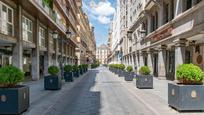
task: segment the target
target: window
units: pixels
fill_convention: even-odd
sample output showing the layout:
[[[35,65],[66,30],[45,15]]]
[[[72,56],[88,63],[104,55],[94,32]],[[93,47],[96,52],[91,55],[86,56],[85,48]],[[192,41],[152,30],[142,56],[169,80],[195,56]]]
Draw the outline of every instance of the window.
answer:
[[[33,29],[33,25],[32,21],[27,18],[24,16],[23,15],[22,22],[22,28],[23,32],[22,30],[23,38],[23,40],[31,42],[33,42],[33,38],[31,37],[33,37],[32,33]]]
[[[50,40],[49,40],[51,52],[52,51],[54,50],[54,39],[52,37],[52,33],[49,33],[49,36]]]
[[[190,9],[192,6],[192,0],[187,0],[186,3],[186,10]]]
[[[41,27],[39,29],[39,45],[43,47],[45,47],[46,46],[45,41],[45,29]]]
[[[164,19],[164,23],[167,23],[169,20],[169,4],[164,4],[164,15],[163,13]]]
[[[0,3],[0,32],[7,35],[13,36],[13,28],[14,30],[13,26],[14,28],[13,21],[13,9],[8,6],[5,4],[1,2]]]

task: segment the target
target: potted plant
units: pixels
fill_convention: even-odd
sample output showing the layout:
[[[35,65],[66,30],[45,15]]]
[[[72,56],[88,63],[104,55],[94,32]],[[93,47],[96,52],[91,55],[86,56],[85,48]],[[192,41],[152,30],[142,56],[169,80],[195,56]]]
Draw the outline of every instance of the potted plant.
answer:
[[[23,72],[18,68],[10,65],[8,66],[7,66],[0,68],[0,114],[20,114],[28,109],[29,105],[29,87],[24,85],[18,85],[18,83],[23,81],[24,79],[24,72]]]
[[[70,65],[65,65],[64,68],[64,76],[65,82],[72,82],[73,80],[72,66]]]
[[[178,67],[176,71],[176,79],[179,81],[176,83],[169,83],[168,86],[168,102],[169,106],[170,106],[178,110],[178,111],[193,110],[204,110],[204,86],[202,85],[203,83],[204,74],[202,70],[197,66],[192,64],[183,64],[179,66]]]
[[[62,82],[60,77],[58,76],[59,72],[59,68],[56,66],[51,66],[48,68],[48,72],[50,75],[44,77],[44,89],[47,90],[57,90],[61,89],[61,83],[62,85],[61,81]]]
[[[150,75],[151,71],[149,67],[147,66],[142,66],[139,70],[139,75],[137,77],[136,84],[137,88],[153,88],[153,77],[154,76]]]
[[[126,71],[124,73],[125,78],[124,76],[125,81],[133,81],[133,72],[132,74],[133,69],[132,66],[127,66]]]
[[[118,75],[120,77],[124,76],[125,65],[123,64],[118,64],[118,70],[119,68]]]
[[[74,75],[74,77],[79,77],[79,69],[77,65],[73,65],[72,67]]]

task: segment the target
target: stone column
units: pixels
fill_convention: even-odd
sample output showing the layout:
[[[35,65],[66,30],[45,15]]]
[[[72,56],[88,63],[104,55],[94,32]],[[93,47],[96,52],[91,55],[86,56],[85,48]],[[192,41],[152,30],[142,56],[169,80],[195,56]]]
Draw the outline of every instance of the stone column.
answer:
[[[47,38],[46,41],[47,45],[46,43],[47,47],[47,52],[45,52],[44,59],[44,75],[48,75],[48,68],[51,64],[52,56],[51,57],[50,44],[51,46],[50,41],[52,38],[51,39],[52,36],[50,34],[50,30],[51,29],[47,28],[47,32],[46,33],[47,37],[45,38]]]
[[[138,71],[140,67],[144,66],[144,61],[143,56],[144,54],[141,50],[139,53],[140,58],[139,56],[139,62]]]
[[[56,66],[58,66],[58,52],[59,54],[58,50],[58,46],[59,48],[58,43],[58,39],[55,39],[55,43],[54,41],[56,48],[55,46],[55,51],[54,64]]]
[[[13,46],[12,59],[12,65],[17,67],[21,69],[22,71],[23,69],[23,47],[22,32],[22,17],[21,19],[22,13],[22,9],[20,5],[18,5],[18,17],[15,19],[17,19],[16,21],[17,27],[16,31],[16,35],[15,35],[17,39],[17,43]]]
[[[151,33],[151,24],[152,26],[151,22],[151,18],[149,14],[147,17],[147,32],[148,34]]]
[[[166,47],[167,46],[164,45],[160,46],[158,53],[158,71],[159,69],[158,74],[158,78],[161,79],[166,79],[166,56],[167,50],[166,52]]]
[[[186,40],[185,39],[182,39],[174,41],[175,43],[175,69],[180,65],[185,63],[185,49],[186,45],[185,47],[186,43],[185,45]],[[175,72],[175,78],[176,76],[176,70]]]
[[[34,41],[36,46],[36,47],[32,49],[32,64],[31,65],[32,69],[31,73],[32,71],[32,80],[39,80],[40,76],[40,67],[39,69],[40,64],[39,66],[40,58],[39,59],[40,55],[40,51],[39,48],[40,50],[39,43],[39,21],[37,18],[36,25],[36,29],[34,33],[36,34],[34,35],[35,37]]]
[[[148,55],[147,59],[147,63],[149,68],[150,68],[151,72],[152,75],[153,73],[153,69],[152,56],[153,51],[151,51],[150,48],[147,52],[147,57]]]
[[[131,57],[132,61],[132,66],[134,71],[134,65],[135,67],[134,63],[135,65],[134,58],[134,54],[131,55],[132,59]]]

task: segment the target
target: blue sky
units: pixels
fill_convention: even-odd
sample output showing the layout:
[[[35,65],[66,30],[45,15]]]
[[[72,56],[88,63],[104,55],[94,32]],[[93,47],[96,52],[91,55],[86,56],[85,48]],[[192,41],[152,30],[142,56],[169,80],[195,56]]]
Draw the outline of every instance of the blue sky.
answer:
[[[108,36],[108,31],[110,22],[112,19],[113,15],[115,11],[115,8],[116,0],[83,0],[83,9],[87,14],[89,18],[90,23],[95,27],[95,34],[96,42],[97,46],[104,43],[105,44],[107,44]]]

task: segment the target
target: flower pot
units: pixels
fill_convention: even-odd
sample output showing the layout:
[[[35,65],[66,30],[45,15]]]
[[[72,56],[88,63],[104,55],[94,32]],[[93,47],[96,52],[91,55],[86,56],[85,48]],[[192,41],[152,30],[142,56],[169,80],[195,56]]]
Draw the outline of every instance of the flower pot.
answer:
[[[174,108],[179,111],[199,111],[204,110],[204,86],[202,85],[184,85],[173,83],[168,83],[168,102],[169,106]]]
[[[62,82],[60,77],[51,75],[47,76],[45,76],[44,79],[44,89],[47,90],[57,90],[61,89]]]
[[[17,86],[13,88],[0,88],[0,114],[20,114],[28,109],[29,105],[29,87],[21,85]]]
[[[72,72],[65,72],[64,75],[65,82],[72,82],[73,81],[73,77]]]
[[[127,81],[133,81],[133,76],[132,72],[124,72],[124,80]]]
[[[153,76],[151,75],[138,75],[137,78],[136,83],[136,87],[142,89],[148,89],[148,88],[152,89],[153,87]]]

